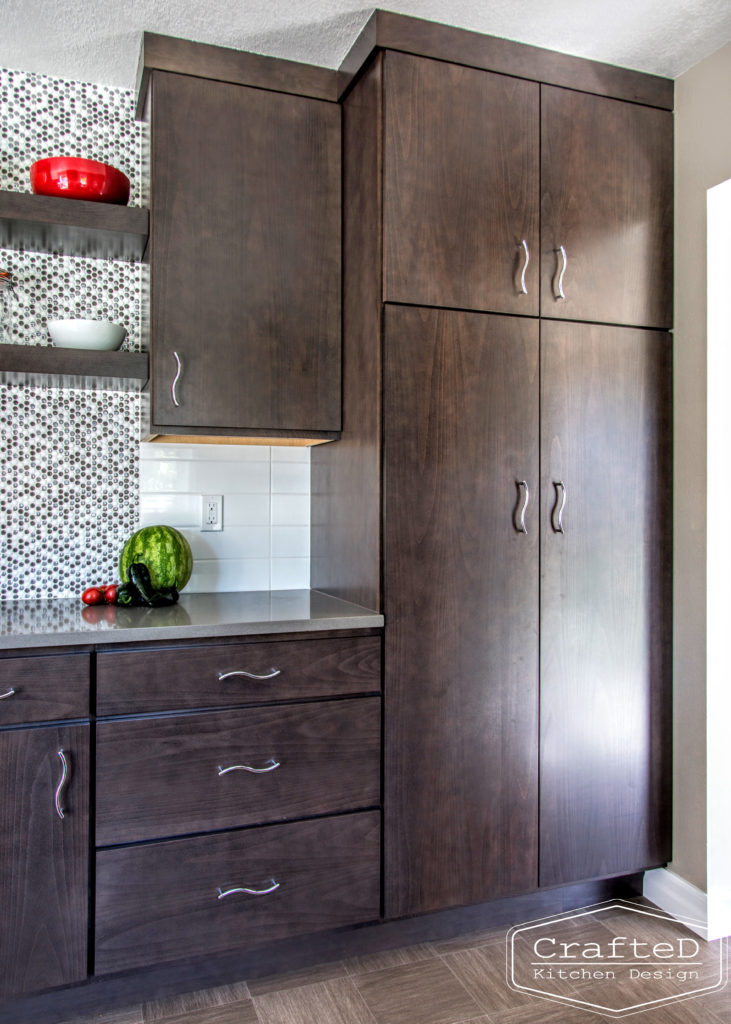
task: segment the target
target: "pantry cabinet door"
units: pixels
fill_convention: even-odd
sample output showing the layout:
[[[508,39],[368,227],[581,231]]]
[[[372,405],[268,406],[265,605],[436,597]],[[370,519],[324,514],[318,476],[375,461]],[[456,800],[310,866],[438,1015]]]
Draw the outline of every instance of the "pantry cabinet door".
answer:
[[[384,161],[383,166],[384,300],[394,302],[533,315],[538,315],[539,85],[530,82],[444,62],[388,51],[384,63]]]
[[[545,317],[664,328],[672,327],[673,247],[673,113],[622,101],[541,85],[541,315]]]
[[[545,886],[628,873],[664,864],[669,857],[671,696],[670,689],[671,619],[671,337],[664,333],[567,323],[543,323],[541,330],[542,381],[541,386],[541,662],[540,883]]]
[[[4,998],[85,980],[87,974],[87,952],[89,877],[88,819],[89,815],[89,726],[60,726],[18,729],[0,733],[0,894],[0,997]]]
[[[385,604],[385,901],[387,917],[397,917],[472,903],[535,889],[537,881],[537,829],[538,507],[538,323],[529,319],[389,306],[385,312],[384,474]]]

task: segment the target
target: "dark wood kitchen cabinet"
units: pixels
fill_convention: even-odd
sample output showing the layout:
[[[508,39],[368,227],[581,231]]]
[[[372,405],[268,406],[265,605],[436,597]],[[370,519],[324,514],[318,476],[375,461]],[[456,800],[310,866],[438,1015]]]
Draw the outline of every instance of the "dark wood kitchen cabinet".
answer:
[[[88,893],[89,877],[88,821],[89,817],[89,725],[58,725],[14,729],[0,732],[0,887],[3,908],[0,917],[0,997],[4,998],[84,980],[87,974]]]
[[[673,249],[673,120],[671,111],[545,86],[541,86],[541,315],[545,317],[664,328],[672,325]]]
[[[385,654],[388,678],[385,736],[385,899],[387,915],[397,917],[481,901],[536,888],[538,866],[538,512],[535,495],[538,479],[538,321],[530,319],[390,306],[385,310],[384,423],[384,597],[387,622]]]
[[[383,146],[384,262],[383,295],[385,301],[534,315],[538,314],[539,86],[535,83],[441,61],[388,51],[384,59],[384,119]]]
[[[341,425],[340,364],[340,108],[336,103],[304,96],[155,70],[150,76],[151,122],[151,409],[146,435],[336,437]]]
[[[671,427],[672,414],[671,337],[661,332],[546,321],[541,334],[541,667],[540,884],[555,885],[576,879],[610,875],[662,865],[669,857],[671,697],[670,690],[670,637],[672,502]]]
[[[539,314],[545,317],[667,328],[672,322],[672,183],[673,149],[672,112],[640,104],[554,87],[451,63],[387,50],[383,60],[383,301],[530,315]]]

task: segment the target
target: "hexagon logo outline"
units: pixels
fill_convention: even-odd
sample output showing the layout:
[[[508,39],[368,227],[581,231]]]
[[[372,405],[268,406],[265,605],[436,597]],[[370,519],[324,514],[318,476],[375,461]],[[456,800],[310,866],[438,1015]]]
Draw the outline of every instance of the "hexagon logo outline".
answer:
[[[513,926],[506,935],[506,984],[514,991],[531,995],[535,998],[579,1008],[587,1012],[615,1018],[637,1014],[665,1005],[698,997],[724,988],[728,979],[728,943],[726,938],[718,940],[718,979],[712,985],[706,984],[700,988],[620,1007],[606,1006],[577,996],[550,992],[518,982],[515,977],[515,948],[516,938],[525,933],[587,916],[597,915],[615,910],[621,910],[695,929],[703,927],[702,923],[685,917],[674,917],[656,908],[635,904],[620,900],[612,900],[571,911],[536,919]],[[583,966],[598,966],[588,961]],[[715,963],[715,957],[708,960]]]

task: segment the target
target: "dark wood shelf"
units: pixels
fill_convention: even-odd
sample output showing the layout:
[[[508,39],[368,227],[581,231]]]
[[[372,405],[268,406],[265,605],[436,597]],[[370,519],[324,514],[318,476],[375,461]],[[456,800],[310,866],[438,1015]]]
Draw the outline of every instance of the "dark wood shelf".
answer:
[[[0,383],[88,390],[108,390],[138,392],[146,385],[149,376],[148,353],[93,351],[36,346],[13,345],[3,344],[0,348]]]
[[[148,209],[5,191],[0,193],[0,248],[23,249],[31,251],[61,253],[65,255],[142,261],[146,250],[149,232],[149,213]]]

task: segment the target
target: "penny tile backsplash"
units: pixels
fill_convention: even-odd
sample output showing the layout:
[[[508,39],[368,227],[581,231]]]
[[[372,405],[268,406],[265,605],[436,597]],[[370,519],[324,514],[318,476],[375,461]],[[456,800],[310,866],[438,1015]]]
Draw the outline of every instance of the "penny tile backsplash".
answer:
[[[140,398],[135,394],[0,385],[0,600],[76,597],[87,584],[113,581],[121,542],[139,525],[164,522],[178,526],[190,540],[195,559],[190,591],[291,589],[309,586],[309,450],[262,446],[139,444]],[[29,164],[42,157],[65,153],[111,162],[131,179],[131,205],[147,205],[148,188],[144,157],[146,127],[133,120],[133,93],[0,68],[0,190],[29,192]],[[48,344],[45,320],[59,317],[106,318],[122,324],[129,330],[124,349],[139,350],[147,347],[142,325],[149,285],[146,265],[0,249],[0,270],[9,270],[17,283],[16,297],[8,302],[0,343],[28,345]],[[199,532],[201,493],[224,494],[224,530],[218,534]]]

